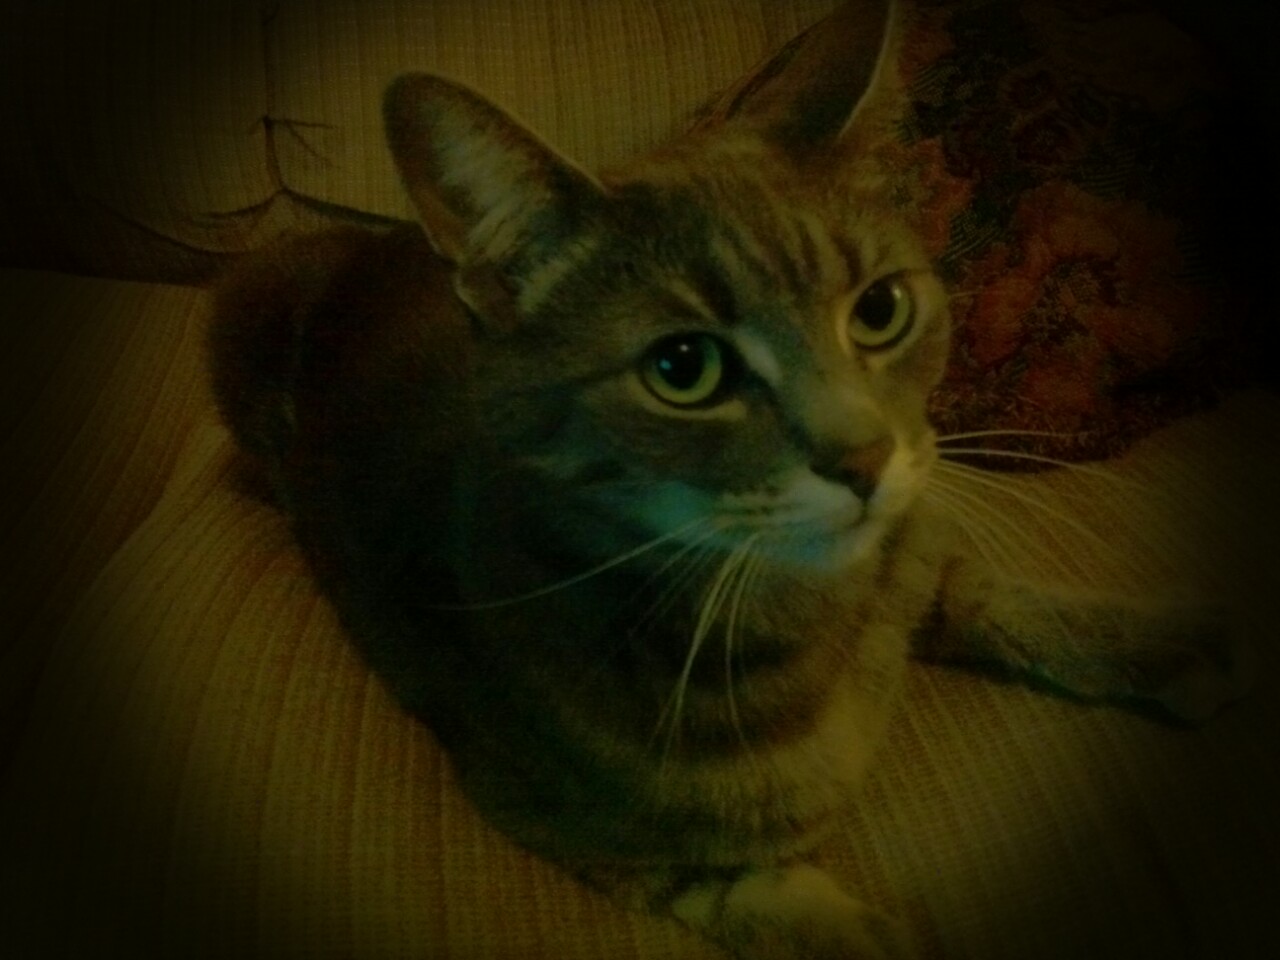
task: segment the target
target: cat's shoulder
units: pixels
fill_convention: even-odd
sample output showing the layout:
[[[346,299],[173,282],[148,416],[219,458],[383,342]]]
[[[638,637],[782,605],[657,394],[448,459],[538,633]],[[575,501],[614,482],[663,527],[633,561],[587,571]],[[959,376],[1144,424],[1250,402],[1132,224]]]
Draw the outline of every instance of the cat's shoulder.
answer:
[[[353,297],[392,294],[403,285],[415,287],[448,279],[449,266],[435,254],[418,224],[407,223],[390,229],[373,229],[350,225],[339,225],[316,231],[283,233],[259,249],[244,253],[230,270],[220,278],[211,291],[213,332],[224,332],[271,317],[289,315],[328,304],[339,304]]]
[[[292,414],[282,418],[278,411],[317,391],[338,396],[365,393],[375,384],[422,378],[430,358],[447,358],[452,369],[465,365],[467,326],[452,294],[453,266],[436,254],[419,225],[407,224],[379,230],[343,225],[315,232],[283,235],[261,249],[246,254],[212,289],[208,334],[212,384],[220,411],[246,448],[257,453],[278,454],[293,433]]]

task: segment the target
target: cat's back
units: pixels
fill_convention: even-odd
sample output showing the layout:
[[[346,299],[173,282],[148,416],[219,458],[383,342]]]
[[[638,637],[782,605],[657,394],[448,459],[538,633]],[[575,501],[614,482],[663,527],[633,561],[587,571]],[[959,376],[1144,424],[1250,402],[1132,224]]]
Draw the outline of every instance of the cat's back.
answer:
[[[219,411],[244,450],[269,460],[279,460],[295,450],[312,446],[322,432],[327,443],[340,442],[345,434],[367,436],[404,415],[406,403],[441,402],[458,388],[468,366],[469,348],[466,324],[451,294],[452,267],[435,254],[419,227],[409,224],[384,232],[344,226],[316,233],[287,236],[247,256],[213,290],[209,340],[212,385]],[[435,397],[410,397],[424,391]]]

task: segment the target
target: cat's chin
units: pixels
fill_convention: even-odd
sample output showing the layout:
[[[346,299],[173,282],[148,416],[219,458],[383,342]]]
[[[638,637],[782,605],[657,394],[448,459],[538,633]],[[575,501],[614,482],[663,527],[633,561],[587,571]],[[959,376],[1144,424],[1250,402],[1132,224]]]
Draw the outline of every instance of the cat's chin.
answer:
[[[875,562],[889,526],[883,519],[864,517],[854,522],[814,525],[810,528],[790,531],[761,547],[775,564],[801,572],[827,576],[837,575]]]

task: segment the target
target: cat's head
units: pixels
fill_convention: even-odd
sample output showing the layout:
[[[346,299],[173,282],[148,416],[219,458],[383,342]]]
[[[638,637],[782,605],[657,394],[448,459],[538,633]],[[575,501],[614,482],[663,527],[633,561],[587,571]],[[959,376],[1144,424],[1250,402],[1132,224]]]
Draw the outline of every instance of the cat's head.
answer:
[[[779,560],[831,569],[863,557],[914,498],[934,457],[924,400],[943,370],[947,340],[946,301],[927,261],[849,145],[885,66],[892,19],[886,2],[851,2],[826,23],[789,45],[725,104],[718,121],[602,178],[585,173],[480,95],[428,74],[400,77],[387,94],[389,143],[435,249],[457,264],[456,291],[477,325],[477,394],[490,437],[516,466],[548,479],[548,488],[644,538],[674,533],[689,543],[711,534],[727,545],[753,538]]]

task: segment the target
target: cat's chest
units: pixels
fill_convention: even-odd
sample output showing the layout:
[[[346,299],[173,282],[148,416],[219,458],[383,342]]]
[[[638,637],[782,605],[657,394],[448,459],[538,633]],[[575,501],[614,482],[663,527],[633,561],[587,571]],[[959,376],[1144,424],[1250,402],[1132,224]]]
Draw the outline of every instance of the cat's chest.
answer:
[[[513,673],[532,689],[529,697],[557,705],[576,727],[613,731],[619,737],[637,742],[655,737],[678,741],[687,753],[711,755],[739,750],[744,739],[763,744],[803,737],[841,696],[862,696],[879,704],[906,657],[907,639],[933,599],[921,585],[877,580],[874,571],[816,584],[783,577],[745,584],[724,599],[702,584],[679,590],[643,589],[644,579],[601,576],[597,585],[587,581],[520,605],[492,611],[477,627]]]

